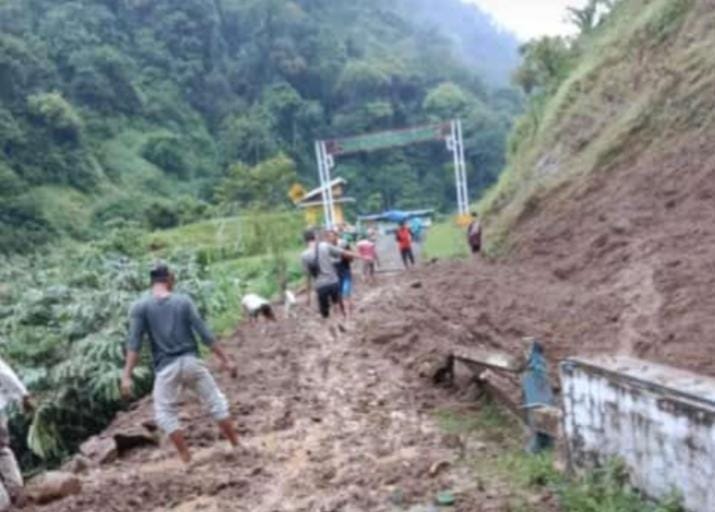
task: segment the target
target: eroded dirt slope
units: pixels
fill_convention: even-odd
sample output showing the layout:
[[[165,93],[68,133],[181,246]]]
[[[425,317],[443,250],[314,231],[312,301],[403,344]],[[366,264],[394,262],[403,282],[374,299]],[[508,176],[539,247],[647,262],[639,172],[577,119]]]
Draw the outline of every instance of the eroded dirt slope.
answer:
[[[514,228],[512,235],[514,253],[484,277],[501,281],[495,303],[506,306],[510,300],[527,303],[524,307],[499,313],[490,305],[494,321],[507,328],[524,323],[524,314],[529,320],[528,330],[543,335],[560,353],[622,352],[715,376],[714,341],[711,334],[715,329],[715,163],[710,151],[712,138],[675,137],[670,145],[642,155],[607,172],[587,176],[558,190],[541,203]],[[532,309],[540,310],[536,316],[529,315]]]

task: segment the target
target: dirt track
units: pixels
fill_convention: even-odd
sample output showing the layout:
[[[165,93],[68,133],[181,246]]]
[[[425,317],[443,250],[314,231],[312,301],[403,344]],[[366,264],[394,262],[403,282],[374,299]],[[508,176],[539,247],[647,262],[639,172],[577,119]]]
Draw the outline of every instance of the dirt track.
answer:
[[[347,333],[321,325],[312,311],[300,311],[300,320],[256,328],[242,327],[228,344],[241,369],[236,382],[222,376],[220,383],[230,398],[245,448],[238,457],[226,456],[209,419],[195,406],[186,407],[184,421],[198,463],[188,475],[182,470],[169,446],[139,449],[113,464],[95,470],[85,477],[83,494],[39,509],[47,512],[104,511],[311,511],[368,511],[429,510],[418,507],[432,503],[436,493],[449,488],[457,493],[457,511],[506,511],[509,494],[502,486],[498,492],[477,481],[465,460],[465,447],[440,431],[434,419],[434,409],[455,403],[455,391],[434,387],[424,372],[450,344],[459,340],[463,330],[446,316],[438,323],[430,312],[430,277],[442,270],[427,268],[385,280],[380,287],[362,291],[355,320],[345,323]],[[151,417],[150,403],[145,400],[134,410],[119,417],[108,433],[140,424]],[[445,460],[451,466],[430,477],[430,467]]]

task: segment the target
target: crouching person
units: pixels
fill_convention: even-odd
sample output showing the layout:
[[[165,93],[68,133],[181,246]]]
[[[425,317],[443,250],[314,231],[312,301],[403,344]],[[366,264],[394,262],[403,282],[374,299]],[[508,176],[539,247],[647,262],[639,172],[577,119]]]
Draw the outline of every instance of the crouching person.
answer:
[[[263,316],[268,321],[276,322],[276,319],[271,305],[268,300],[256,294],[250,293],[243,297],[242,302],[242,306],[252,325],[258,320],[259,316]]]
[[[220,362],[222,370],[228,370],[235,379],[237,369],[229,360],[199,315],[195,305],[187,295],[173,293],[174,276],[166,265],[158,265],[150,273],[151,291],[132,306],[130,316],[130,328],[124,372],[122,378],[122,392],[126,398],[132,394],[132,373],[139,359],[139,354],[144,336],[149,338],[155,374],[153,394],[154,407],[157,424],[170,438],[183,462],[188,464],[191,460],[191,455],[179,423],[179,406],[184,389],[188,388],[196,392],[204,406],[217,422],[220,430],[233,447],[238,446],[238,438],[231,418],[227,401],[204,362],[200,359],[195,333],[199,335],[203,343],[208,346]]]
[[[32,410],[31,400],[27,390],[15,373],[4,361],[0,358],[0,511],[7,511],[14,505],[21,506],[25,505],[24,486],[22,475],[15,457],[10,447],[10,439],[6,409],[11,403],[20,402],[26,411]]]

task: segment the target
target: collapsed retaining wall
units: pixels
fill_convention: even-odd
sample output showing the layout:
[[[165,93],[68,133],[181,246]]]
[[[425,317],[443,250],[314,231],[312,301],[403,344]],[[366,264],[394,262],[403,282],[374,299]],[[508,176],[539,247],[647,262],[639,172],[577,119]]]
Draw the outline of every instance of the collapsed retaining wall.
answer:
[[[560,369],[563,388],[564,429],[568,444],[570,461],[575,469],[591,467],[613,457],[621,458],[629,468],[632,484],[653,498],[663,498],[675,491],[682,495],[686,510],[694,512],[711,512],[715,510],[715,379],[633,358],[619,356],[594,359],[570,359],[562,362]]]

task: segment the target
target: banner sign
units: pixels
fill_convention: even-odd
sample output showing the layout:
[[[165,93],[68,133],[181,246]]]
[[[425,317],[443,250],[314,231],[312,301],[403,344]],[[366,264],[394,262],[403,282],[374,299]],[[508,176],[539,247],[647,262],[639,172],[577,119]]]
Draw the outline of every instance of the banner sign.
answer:
[[[388,131],[339,139],[325,140],[326,153],[333,156],[407,145],[418,142],[433,140],[444,140],[451,135],[451,127],[449,123],[443,123],[399,130]]]

